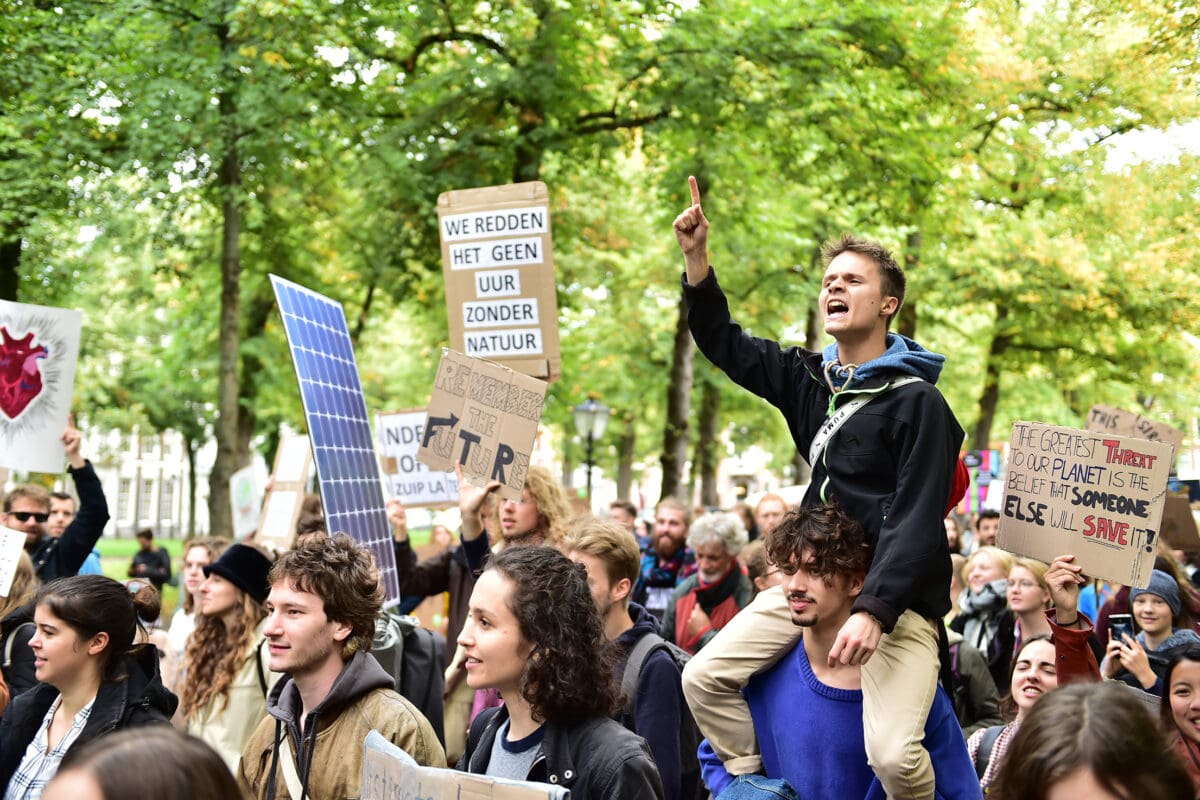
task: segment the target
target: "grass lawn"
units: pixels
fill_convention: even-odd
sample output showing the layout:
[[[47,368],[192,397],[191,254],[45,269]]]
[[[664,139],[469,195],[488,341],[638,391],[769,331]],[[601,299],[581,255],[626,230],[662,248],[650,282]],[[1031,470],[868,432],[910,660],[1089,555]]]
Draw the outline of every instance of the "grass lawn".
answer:
[[[119,539],[102,538],[97,545],[101,555],[101,565],[105,575],[123,582],[128,579],[128,570],[134,554],[139,548],[137,538]],[[155,538],[155,545],[166,548],[172,559],[172,575],[177,575],[182,565],[182,540],[159,539]],[[169,620],[179,601],[179,588],[168,583],[163,589],[162,617],[165,623]]]

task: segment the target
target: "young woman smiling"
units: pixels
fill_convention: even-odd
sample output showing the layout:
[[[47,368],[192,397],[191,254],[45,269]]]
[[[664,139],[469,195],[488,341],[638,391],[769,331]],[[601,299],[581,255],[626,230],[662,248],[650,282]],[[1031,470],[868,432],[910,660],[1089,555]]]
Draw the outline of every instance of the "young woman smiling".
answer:
[[[6,785],[5,800],[36,800],[70,748],[120,728],[167,721],[176,707],[176,698],[159,682],[156,649],[143,645],[133,647],[140,625],[137,618],[156,619],[159,612],[159,595],[150,583],[136,580],[129,587],[104,576],[88,575],[60,579],[43,586],[36,596],[34,616],[36,631],[30,642],[39,684],[12,701],[0,722],[0,785]]]
[[[1110,640],[1107,647],[1107,654],[1101,666],[1102,673],[1107,678],[1114,678],[1161,697],[1164,693],[1164,677],[1167,662],[1175,648],[1200,644],[1200,637],[1190,627],[1186,627],[1187,620],[1183,613],[1180,588],[1175,578],[1166,572],[1157,569],[1152,572],[1149,586],[1145,589],[1135,588],[1130,591],[1131,607],[1134,620],[1141,631],[1135,639],[1127,637],[1122,641]]]

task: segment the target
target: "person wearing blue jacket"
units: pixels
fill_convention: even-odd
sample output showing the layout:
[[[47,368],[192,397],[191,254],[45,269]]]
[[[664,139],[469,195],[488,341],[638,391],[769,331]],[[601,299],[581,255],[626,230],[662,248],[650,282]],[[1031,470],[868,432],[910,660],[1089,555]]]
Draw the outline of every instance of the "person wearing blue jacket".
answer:
[[[585,519],[574,524],[565,541],[565,551],[568,557],[587,568],[589,589],[604,623],[606,639],[616,643],[615,682],[621,686],[633,649],[645,636],[660,636],[658,620],[651,612],[629,599],[638,576],[640,555],[636,540],[629,532],[617,524],[596,519]],[[632,692],[618,718],[627,728],[645,739],[662,779],[665,800],[678,800],[696,797],[700,784],[699,766],[693,754],[683,754],[681,746],[681,724],[693,724],[688,716],[682,692],[680,669],[666,648],[651,650],[637,676],[636,691]],[[684,755],[691,756],[688,771],[683,768]]]
[[[771,797],[884,799],[886,793],[868,763],[864,743],[861,668],[831,659],[829,654],[861,591],[872,554],[861,526],[835,505],[800,508],[789,513],[766,540],[768,556],[788,576],[781,589],[787,600],[793,623],[803,632],[799,641],[776,665],[750,679],[744,690],[763,760],[763,775],[731,776],[706,740],[701,746],[700,757],[704,779],[717,800],[747,800]],[[951,702],[939,687],[935,692],[924,728],[923,746],[929,754],[935,778],[935,798],[979,798],[982,792]]]

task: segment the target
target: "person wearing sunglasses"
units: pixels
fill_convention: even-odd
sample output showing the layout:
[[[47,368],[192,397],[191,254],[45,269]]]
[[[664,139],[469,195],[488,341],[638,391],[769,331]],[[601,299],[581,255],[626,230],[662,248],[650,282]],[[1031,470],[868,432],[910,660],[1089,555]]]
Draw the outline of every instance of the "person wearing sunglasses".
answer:
[[[81,435],[71,419],[61,437],[69,463],[68,471],[72,476],[80,500],[78,512],[59,538],[49,536],[47,527],[51,511],[51,497],[44,487],[33,484],[17,485],[5,496],[0,521],[4,526],[25,534],[26,538],[25,548],[33,562],[35,573],[42,583],[76,575],[98,541],[109,518],[109,512],[100,481],[92,465],[80,455]]]

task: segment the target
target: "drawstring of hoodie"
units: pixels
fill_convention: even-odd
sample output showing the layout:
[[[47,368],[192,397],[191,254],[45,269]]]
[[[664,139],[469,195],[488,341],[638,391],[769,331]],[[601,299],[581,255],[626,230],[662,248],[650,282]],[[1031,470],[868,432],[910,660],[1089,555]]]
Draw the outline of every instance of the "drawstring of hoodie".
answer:
[[[277,719],[275,725],[274,745],[269,773],[269,778],[266,796],[267,800],[274,800],[275,796],[276,778],[280,754],[279,754],[282,732],[282,721]]]
[[[853,378],[858,365],[854,364],[842,365],[836,361],[831,360],[823,363],[823,372],[825,380],[832,393],[836,394],[848,386]],[[840,385],[835,384],[835,379],[840,380]]]

